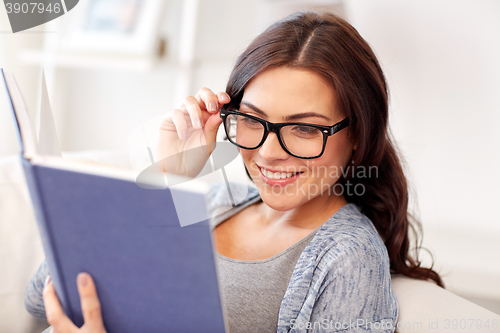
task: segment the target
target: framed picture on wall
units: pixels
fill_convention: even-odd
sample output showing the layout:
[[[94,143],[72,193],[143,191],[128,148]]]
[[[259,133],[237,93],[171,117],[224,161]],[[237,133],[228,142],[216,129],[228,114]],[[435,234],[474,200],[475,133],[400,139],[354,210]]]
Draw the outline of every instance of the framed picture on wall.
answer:
[[[74,9],[73,17],[66,20],[67,24],[61,44],[61,49],[66,52],[102,53],[135,56],[146,56],[154,53],[159,42],[158,33],[164,8],[165,0],[87,0],[82,2]]]

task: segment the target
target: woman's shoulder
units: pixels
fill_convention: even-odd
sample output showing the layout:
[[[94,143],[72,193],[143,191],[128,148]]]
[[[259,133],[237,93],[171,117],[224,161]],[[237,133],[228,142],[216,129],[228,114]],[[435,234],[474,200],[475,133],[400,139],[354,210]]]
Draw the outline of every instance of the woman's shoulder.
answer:
[[[338,240],[347,240],[345,241],[356,239],[364,240],[369,239],[374,239],[383,243],[381,238],[371,220],[361,212],[360,208],[355,203],[349,203],[344,206],[328,219],[323,225],[328,235]]]
[[[259,199],[259,192],[256,188],[246,183],[232,182],[218,182],[210,185],[209,191],[207,193],[206,197],[208,213],[211,219],[220,219],[219,217],[223,215],[226,218],[234,214],[255,201]]]
[[[365,216],[355,204],[347,204],[330,217],[318,230],[315,236],[303,252],[300,257],[293,273],[289,288],[284,298],[285,306],[280,324],[285,326],[290,322],[290,318],[300,318],[294,313],[288,310],[300,306],[304,310],[304,321],[316,322],[326,319],[335,322],[349,322],[349,320],[364,319],[370,322],[377,322],[387,317],[394,323],[397,317],[397,300],[391,288],[389,256],[383,242],[369,218]],[[343,312],[337,312],[339,307],[343,308]]]
[[[386,247],[371,220],[365,215],[361,211],[355,204],[351,203],[342,207],[321,226],[315,241],[317,248],[328,254],[327,257],[344,257],[347,255],[353,260],[377,259],[378,264],[383,263],[389,264],[389,259]]]
[[[209,201],[208,205],[213,208],[223,205],[233,205],[233,203],[237,206],[241,205],[258,195],[258,191],[257,188],[246,183],[232,182],[217,182],[209,185],[209,190],[207,193],[207,197]]]

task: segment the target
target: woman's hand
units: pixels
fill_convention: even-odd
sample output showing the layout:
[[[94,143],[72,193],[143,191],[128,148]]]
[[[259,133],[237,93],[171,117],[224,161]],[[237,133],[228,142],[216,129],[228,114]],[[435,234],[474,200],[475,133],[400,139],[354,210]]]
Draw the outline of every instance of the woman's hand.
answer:
[[[207,88],[203,88],[194,96],[188,96],[183,102],[182,106],[164,118],[161,124],[159,136],[157,144],[155,160],[163,160],[163,168],[165,172],[190,177],[194,177],[199,174],[209,157],[215,147],[216,137],[218,129],[222,122],[218,111],[225,104],[229,103],[230,99],[229,95],[223,92],[216,94]]]
[[[46,311],[47,321],[52,327],[51,333],[106,333],[102,319],[100,302],[98,298],[94,283],[90,275],[86,273],[80,273],[77,278],[77,284],[81,302],[81,306],[84,320],[84,325],[80,328],[74,325],[72,321],[64,314],[53,285],[49,278],[44,288],[43,297]]]

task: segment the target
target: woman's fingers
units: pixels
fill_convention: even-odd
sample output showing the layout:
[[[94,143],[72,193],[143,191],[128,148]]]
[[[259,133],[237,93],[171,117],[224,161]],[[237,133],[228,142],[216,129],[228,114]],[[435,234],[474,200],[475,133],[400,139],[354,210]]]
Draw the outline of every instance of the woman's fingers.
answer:
[[[52,332],[76,332],[78,328],[71,321],[64,313],[61,306],[52,283],[49,279],[45,284],[43,292],[43,297],[45,308],[46,313],[47,321],[53,327]]]
[[[223,105],[230,102],[230,98],[227,93],[221,92],[217,94],[206,88],[202,88],[196,96],[189,96],[185,98],[180,108],[175,109],[166,117],[162,121],[160,125],[158,139],[155,151],[155,160],[161,160],[168,156],[172,156],[186,150],[200,146],[215,144],[217,133],[222,122],[219,116],[218,112]],[[165,173],[167,169],[171,172],[190,169],[193,173],[198,170],[199,166],[188,167],[183,166],[172,169],[164,168]],[[206,161],[200,157],[201,169]],[[212,149],[210,145],[207,152],[209,156]],[[197,131],[194,129],[202,129],[202,131]]]
[[[186,141],[187,139],[187,127],[188,127],[187,123],[185,119],[184,112],[181,111],[183,110],[178,109],[174,109],[171,116],[172,121],[174,124],[176,128],[178,135],[181,140]]]
[[[85,325],[89,332],[93,332],[98,333],[105,332],[105,330],[102,318],[100,301],[99,301],[96,289],[93,280],[89,274],[85,273],[80,273],[77,278],[78,292],[79,290],[82,311]]]
[[[199,104],[196,98],[192,96],[189,96],[185,98],[183,105],[186,109],[190,116],[193,127],[197,129],[201,129],[202,127],[202,112]]]
[[[229,95],[223,92],[216,94],[207,88],[202,88],[195,97],[191,96],[186,97],[179,111],[184,112],[189,114],[193,127],[197,129],[202,129],[204,122],[208,119],[211,114],[218,112],[222,105],[229,103],[230,99]],[[183,125],[180,115],[178,113],[173,120],[176,125]],[[178,130],[179,137],[182,138],[182,133],[183,129]],[[203,115],[204,111],[208,111],[208,114]],[[179,112],[174,110],[174,112],[180,113]]]
[[[211,113],[212,113],[218,110],[218,104],[217,97],[210,89],[206,88],[203,88],[198,91],[196,98],[200,106]]]
[[[207,88],[203,88],[198,91],[196,98],[200,106],[206,110],[211,113],[217,112],[220,108],[219,104],[218,97],[213,91]]]
[[[218,100],[221,107],[226,104],[230,102],[230,97],[227,93],[223,92],[221,92],[217,94]]]
[[[106,333],[102,318],[100,302],[98,298],[96,288],[90,275],[86,273],[79,273],[77,280],[77,284],[81,302],[81,306],[84,320],[84,325],[80,329],[74,325],[72,321],[65,315],[56,294],[53,284],[49,280],[45,285],[43,295],[47,319],[48,323],[53,327],[51,332],[58,333],[74,333],[81,332]]]
[[[204,106],[206,110],[213,114],[218,111],[223,105],[229,103],[230,99],[228,94],[224,92],[219,92],[221,93],[216,94],[208,88],[203,88],[196,94],[196,99],[198,100],[199,104],[203,109]]]

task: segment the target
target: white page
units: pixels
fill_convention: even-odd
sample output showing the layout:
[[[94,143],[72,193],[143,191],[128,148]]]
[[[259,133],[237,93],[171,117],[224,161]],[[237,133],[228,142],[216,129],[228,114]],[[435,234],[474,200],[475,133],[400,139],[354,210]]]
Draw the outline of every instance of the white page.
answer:
[[[42,75],[41,90],[41,94],[39,114],[38,139],[38,153],[41,155],[61,156],[61,151],[51,108],[44,73]]]
[[[6,82],[9,94],[12,101],[21,133],[21,138],[25,156],[28,157],[35,155],[38,150],[38,146],[35,131],[29,116],[27,108],[23,97],[15,80],[14,76],[10,73],[4,71],[4,75]]]

